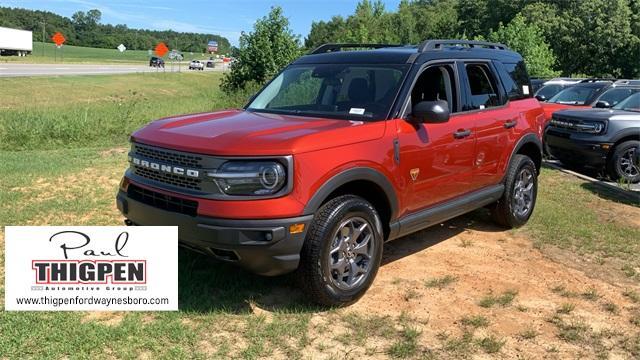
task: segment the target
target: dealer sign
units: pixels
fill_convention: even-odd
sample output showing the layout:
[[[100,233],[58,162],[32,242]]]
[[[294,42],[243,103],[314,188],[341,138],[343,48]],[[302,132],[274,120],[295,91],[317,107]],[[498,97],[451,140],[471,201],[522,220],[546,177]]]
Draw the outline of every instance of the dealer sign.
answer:
[[[7,226],[5,232],[5,310],[104,310],[111,311],[134,310],[138,311],[169,310],[178,310],[178,279],[177,275],[178,227],[74,226]]]

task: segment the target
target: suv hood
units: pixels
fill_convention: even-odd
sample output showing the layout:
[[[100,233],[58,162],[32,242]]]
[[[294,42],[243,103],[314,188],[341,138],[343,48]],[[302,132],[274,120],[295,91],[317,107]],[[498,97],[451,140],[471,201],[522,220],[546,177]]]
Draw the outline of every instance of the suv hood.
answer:
[[[544,111],[545,117],[547,121],[551,120],[553,113],[559,110],[570,109],[590,109],[590,106],[580,105],[576,105],[560,104],[556,103],[540,102],[541,105]]]
[[[165,118],[153,122],[132,134],[132,141],[173,149],[190,152],[214,155],[242,156],[263,155],[286,155],[307,152],[377,139],[384,135],[386,121],[366,122],[251,112],[240,110],[226,110],[217,112],[195,114]]]
[[[554,116],[579,120],[607,121],[614,120],[636,120],[640,121],[640,113],[636,112],[620,110],[600,109],[587,109],[583,110],[563,110],[555,112],[555,116]]]

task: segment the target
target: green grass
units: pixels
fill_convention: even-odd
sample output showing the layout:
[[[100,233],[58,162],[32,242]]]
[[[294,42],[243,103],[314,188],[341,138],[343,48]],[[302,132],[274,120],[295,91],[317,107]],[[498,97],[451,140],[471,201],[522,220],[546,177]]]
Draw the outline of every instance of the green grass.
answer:
[[[487,327],[489,324],[489,320],[485,317],[481,315],[476,315],[474,316],[466,316],[461,319],[460,322],[463,326],[470,326],[474,328],[476,328]]]
[[[122,54],[115,48],[111,49],[84,47],[67,45],[63,45],[63,49],[57,49],[53,43],[45,43],[43,48],[43,43],[38,41],[33,41],[33,53],[27,57],[7,56],[0,57],[0,62],[41,63],[52,63],[56,62],[73,63],[90,63],[113,64],[142,63],[148,63],[149,59],[148,50],[126,50]],[[186,60],[196,59],[203,60],[208,59],[210,55],[199,53],[192,54],[187,52],[183,54]],[[166,59],[167,63],[170,60]]]
[[[426,281],[425,282],[425,286],[428,288],[435,288],[442,289],[456,282],[457,278],[455,276],[451,275],[446,275],[444,276],[430,279]]]
[[[499,295],[488,294],[481,299],[478,303],[478,305],[485,308],[489,308],[495,305],[499,305],[503,307],[509,306],[513,301],[518,294],[518,290],[509,289]]]
[[[541,248],[550,245],[593,258],[600,257],[612,257],[624,263],[622,270],[628,277],[638,279],[640,275],[631,270],[640,266],[640,259],[637,255],[640,251],[640,228],[600,212],[599,207],[610,205],[602,199],[640,207],[636,194],[622,195],[606,191],[567,174],[563,174],[543,167],[539,183],[539,192],[535,212],[527,225],[516,232],[532,238],[536,246]]]
[[[52,149],[88,146],[109,146],[126,144],[129,134],[152,120],[171,115],[208,111],[222,108],[237,107],[246,99],[242,96],[232,97],[223,94],[218,87],[221,75],[215,73],[159,74],[135,74],[112,76],[74,76],[59,78],[0,79],[0,86],[3,90],[0,118],[0,150]],[[25,94],[38,94],[35,96],[25,96]]]

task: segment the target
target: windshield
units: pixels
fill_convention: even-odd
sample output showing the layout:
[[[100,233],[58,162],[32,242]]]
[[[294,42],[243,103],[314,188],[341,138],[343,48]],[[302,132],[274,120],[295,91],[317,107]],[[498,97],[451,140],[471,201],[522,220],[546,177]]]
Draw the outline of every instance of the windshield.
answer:
[[[633,95],[628,97],[617,105],[613,107],[613,109],[640,112],[640,92],[638,92]]]
[[[607,102],[610,106],[614,106],[631,95],[639,91],[640,89],[628,88],[615,88],[607,91],[599,97],[598,101],[603,101]]]
[[[248,105],[247,111],[268,112],[307,116],[316,116],[358,120],[377,120],[386,118],[400,86],[405,73],[408,67],[404,65],[323,64],[310,64],[306,65],[294,65],[287,68],[262,90],[254,100]]]
[[[562,91],[557,94],[551,98],[548,102],[550,103],[554,103],[570,105],[585,105],[586,101],[594,95],[594,94],[601,89],[596,87],[577,86],[573,86]]]
[[[552,84],[550,85],[546,85],[542,87],[537,91],[535,95],[537,96],[541,95],[545,97],[547,99],[549,99],[555,95],[559,92],[564,88],[563,85],[556,84]]]

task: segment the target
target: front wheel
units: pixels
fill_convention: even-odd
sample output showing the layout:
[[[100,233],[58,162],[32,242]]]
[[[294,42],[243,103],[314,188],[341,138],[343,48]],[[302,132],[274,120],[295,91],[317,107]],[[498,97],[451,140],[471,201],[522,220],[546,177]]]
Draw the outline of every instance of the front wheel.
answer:
[[[634,140],[626,141],[618,145],[614,148],[607,165],[609,176],[614,180],[622,180],[631,183],[636,183],[640,182],[640,165],[638,162],[637,152],[640,152],[640,141]]]
[[[320,208],[310,228],[301,253],[301,260],[298,272],[302,287],[310,299],[323,305],[332,306],[343,306],[357,301],[371,285],[380,265],[383,243],[383,233],[380,218],[374,207],[363,198],[351,195],[344,195],[331,200]]]
[[[493,219],[499,224],[511,228],[515,228],[524,225],[528,220],[533,212],[536,203],[538,179],[536,166],[530,158],[524,155],[516,154],[511,161],[505,181],[505,190],[503,196],[492,207],[491,211]]]

